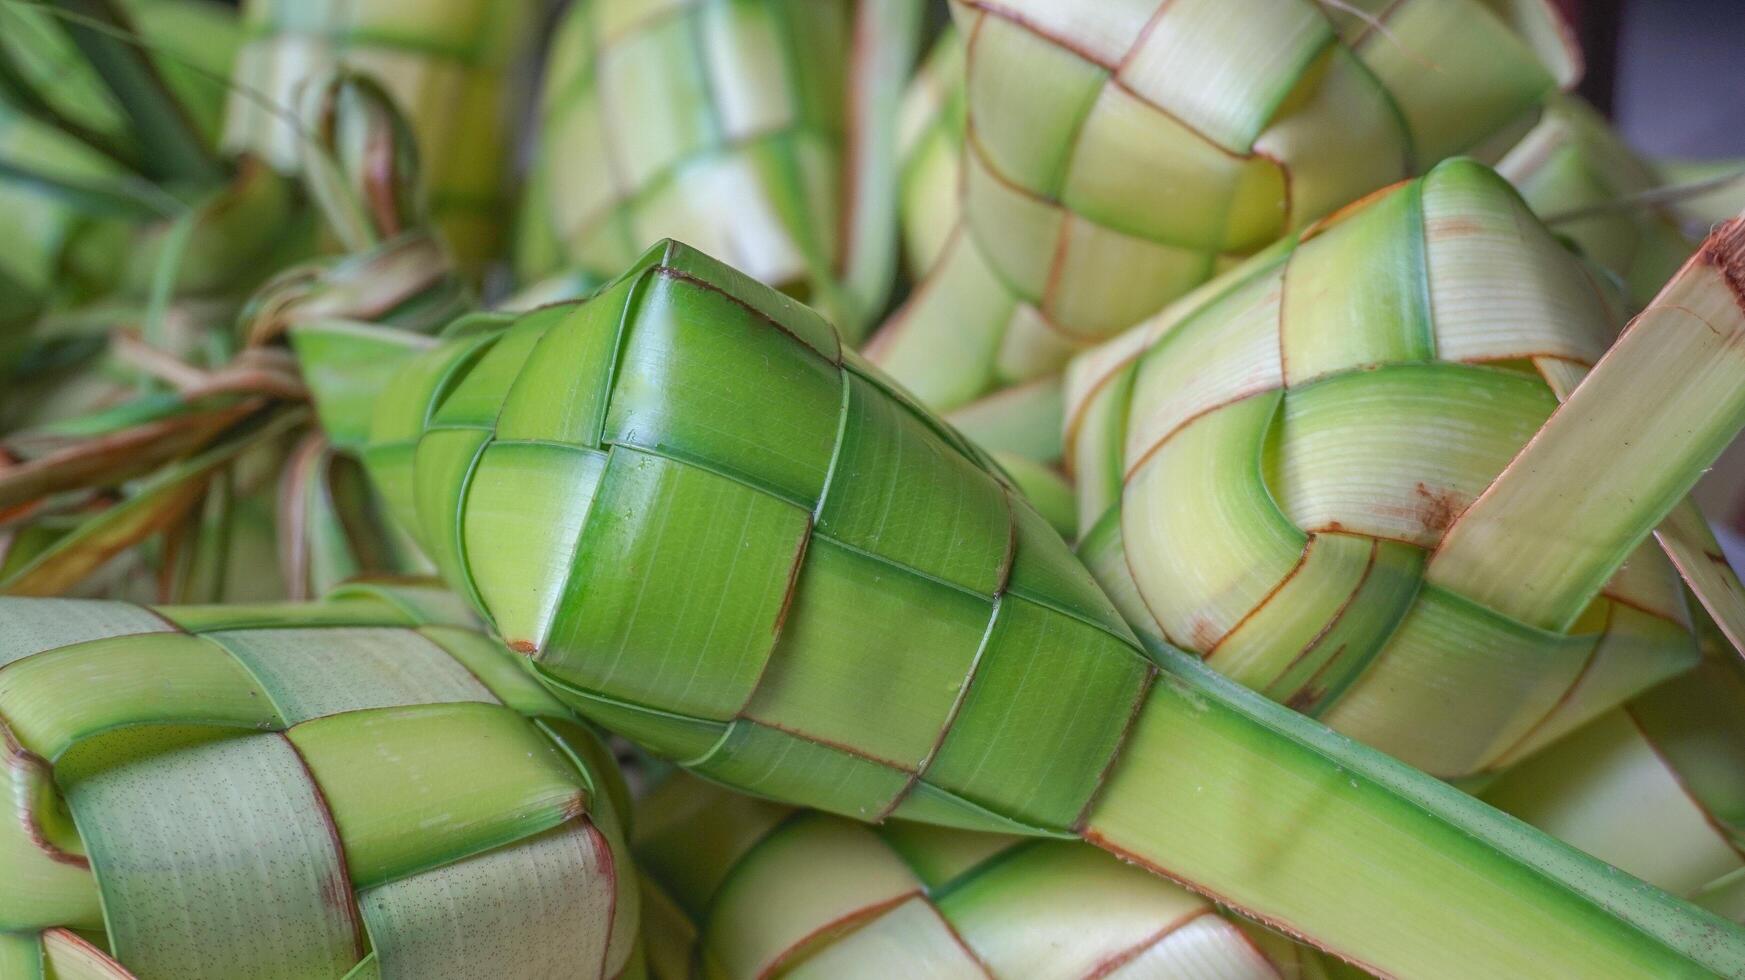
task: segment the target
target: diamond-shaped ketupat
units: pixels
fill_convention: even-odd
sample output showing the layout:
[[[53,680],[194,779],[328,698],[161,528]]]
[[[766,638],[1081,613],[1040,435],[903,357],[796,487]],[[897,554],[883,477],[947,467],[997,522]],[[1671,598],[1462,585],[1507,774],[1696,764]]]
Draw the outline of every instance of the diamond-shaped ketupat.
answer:
[[[973,829],[1083,838],[1376,970],[1397,975],[1663,975],[1745,969],[1745,933],[1531,832],[1467,796],[1220,678],[1171,646],[1137,641],[1083,567],[986,456],[841,345],[826,322],[796,302],[683,245],[666,243],[592,298],[510,319],[459,322],[444,345],[412,356],[379,402],[369,434],[346,422],[370,468],[455,588],[474,600],[553,692],[582,713],[713,780],[768,797],[874,821],[891,815]],[[508,488],[493,459],[547,445],[565,463],[518,467]]]

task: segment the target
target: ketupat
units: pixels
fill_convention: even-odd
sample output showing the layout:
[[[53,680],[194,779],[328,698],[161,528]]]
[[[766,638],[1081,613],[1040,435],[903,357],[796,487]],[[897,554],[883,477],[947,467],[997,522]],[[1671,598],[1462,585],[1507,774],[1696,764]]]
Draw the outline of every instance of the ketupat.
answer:
[[[1497,162],[1497,171],[1514,183],[1537,214],[1557,221],[1553,229],[1574,241],[1589,258],[1619,276],[1634,307],[1643,306],[1695,248],[1666,206],[1635,198],[1661,186],[1663,178],[1639,158],[1593,109],[1574,96],[1559,96],[1547,100],[1538,123]],[[958,197],[965,121],[962,39],[948,29],[906,92],[900,130],[902,224],[911,274],[920,279],[931,266],[960,218]],[[1061,414],[1060,376],[1050,374],[944,413],[952,423],[984,445],[1052,463],[1061,451],[1056,431]],[[1711,220],[1718,221],[1741,210],[1737,205]]]
[[[524,282],[578,267],[603,282],[660,239],[678,238],[726,259],[750,275],[800,296],[825,312],[853,337],[883,311],[896,263],[894,128],[897,101],[918,40],[919,0],[583,0],[572,6],[555,37],[541,108],[543,131],[531,172],[517,251],[518,273]]]
[[[692,250],[669,242],[588,301],[455,325],[447,343],[411,358],[380,392],[372,420],[324,410],[336,443],[359,445],[367,468],[454,587],[472,598],[554,692],[584,714],[707,777],[745,791],[871,821],[893,816],[989,831],[1084,838],[1374,970],[1400,975],[1675,975],[1745,971],[1745,933],[1559,845],[1461,793],[1240,688],[1166,645],[1140,645],[1066,547],[978,451],[848,350],[815,312]],[[311,369],[318,403],[350,364],[379,371],[384,340],[357,329],[336,335],[308,327],[292,336]],[[1692,290],[1714,290],[1706,267],[1691,267]]]
[[[1664,207],[1648,202],[1631,205],[1627,200],[1673,179],[1701,180],[1745,170],[1739,162],[1725,161],[1698,167],[1670,167],[1664,175],[1638,156],[1591,106],[1571,95],[1548,99],[1540,121],[1495,164],[1542,217],[1614,203],[1619,207],[1571,220],[1558,230],[1574,239],[1588,255],[1635,287],[1640,303],[1645,303],[1688,256],[1694,244],[1684,238]],[[933,264],[959,217],[957,188],[960,177],[965,115],[962,38],[947,27],[906,91],[899,121],[899,150],[902,172],[900,195],[907,264],[911,275],[921,278]],[[1744,200],[1728,208],[1724,200],[1713,212],[1712,223],[1740,212]]]
[[[216,978],[618,976],[634,972],[639,901],[617,815],[626,802],[605,749],[498,644],[473,630],[463,605],[435,587],[358,584],[313,605],[151,607],[101,601],[0,598],[0,718],[10,805],[0,826],[0,975],[12,980],[42,977]]]
[[[899,122],[900,183],[899,200],[906,261],[912,278],[922,279],[948,241],[959,219],[959,191],[965,120],[963,45],[960,35],[948,26],[906,91]],[[994,454],[1010,472],[1030,471],[1052,480],[1061,456],[1060,424],[1064,411],[1063,381],[1057,373],[1049,373],[940,414],[948,423]],[[1056,524],[1065,533],[1071,524]]]
[[[1458,160],[1344,210],[1073,365],[1068,440],[1080,491],[1081,553],[1136,630],[1198,654],[1217,670],[1439,777],[1464,779],[1500,769],[1659,681],[1695,665],[1697,652],[1676,570],[1652,541],[1638,547],[1624,572],[1608,566],[1590,594],[1567,596],[1555,611],[1535,611],[1475,589],[1514,583],[1521,601],[1538,570],[1487,564],[1457,572],[1443,542],[1461,530],[1463,513],[1508,465],[1609,344],[1624,318],[1597,274],[1567,252],[1504,181],[1475,162]]]
[[[643,874],[644,936],[651,972],[659,980],[691,978],[951,976],[1040,980],[1173,976],[1189,980],[1314,980],[1328,975],[1328,963],[1308,948],[1218,910],[1210,901],[1080,843],[970,832],[897,821],[877,828],[738,795],[677,773],[638,801],[632,847]]]
[[[959,222],[929,275],[867,345],[867,355],[933,408],[950,413],[995,394],[1046,399],[1058,393],[1049,383],[1072,355],[1144,319],[1230,265],[1358,197],[1462,152],[1494,159],[1532,125],[1541,102],[1580,73],[1558,16],[1543,0],[1423,0],[1320,4],[1307,0],[1181,0],[1110,3],[1096,0],[956,0],[952,9],[965,40],[966,128]]]
[[[445,0],[410,4],[400,0],[247,0],[243,15],[246,38],[238,60],[224,138],[227,151],[256,154],[285,175],[303,171],[308,138],[297,129],[302,85],[335,69],[366,73],[381,82],[410,119],[426,167],[427,193],[433,219],[463,265],[476,272],[495,256],[504,234],[513,114],[510,99],[521,58],[530,53],[540,19],[536,0]]]

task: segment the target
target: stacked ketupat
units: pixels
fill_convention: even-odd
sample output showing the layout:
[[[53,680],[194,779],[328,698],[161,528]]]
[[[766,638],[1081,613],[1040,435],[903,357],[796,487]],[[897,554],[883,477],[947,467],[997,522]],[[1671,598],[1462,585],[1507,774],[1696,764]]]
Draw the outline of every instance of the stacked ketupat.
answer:
[[[637,972],[638,896],[619,822],[625,799],[609,756],[588,729],[529,678],[513,656],[476,630],[450,594],[431,587],[354,585],[320,603],[300,605],[147,607],[93,600],[0,598],[0,716],[11,805],[0,831],[0,974],[6,977],[271,978],[340,977],[615,977]]]
[[[1557,15],[1543,0],[1425,0],[1321,4],[1306,0],[1029,0],[995,3],[959,0],[952,7],[965,44],[966,113],[960,220],[928,276],[868,346],[868,356],[933,407],[957,415],[991,448],[1035,452],[1031,442],[1007,445],[981,431],[985,415],[1042,418],[1059,398],[1058,373],[1072,355],[1131,326],[1248,255],[1366,193],[1460,153],[1495,159],[1535,122],[1542,101],[1580,73]]]
[[[316,314],[302,336],[336,438],[364,452],[387,497],[449,577],[526,653],[551,694],[730,785],[867,819],[891,814],[1032,837],[1081,836],[1153,870],[1180,877],[1384,973],[1567,975],[1745,973],[1745,937],[1724,923],[1582,859],[1444,787],[1220,679],[1154,635],[1139,639],[989,458],[850,353],[816,315],[687,249],[664,249],[587,303],[459,323],[439,347]],[[20,972],[106,966],[68,929],[108,912],[103,939],[149,974],[232,973],[271,974],[234,958],[308,955],[354,973],[480,971],[449,927],[402,929],[394,894],[473,882],[480,862],[512,852],[525,865],[549,866],[527,850],[559,831],[543,823],[504,852],[502,834],[443,850],[430,870],[402,851],[441,846],[392,779],[431,788],[422,774],[376,767],[383,756],[468,750],[430,763],[473,805],[480,778],[503,779],[564,748],[499,704],[325,711],[371,687],[348,674],[377,664],[351,634],[382,624],[428,654],[431,617],[381,595],[321,611],[79,608],[163,625],[162,634],[70,637],[69,604],[29,605],[57,644],[0,668],[0,702],[20,794],[65,789],[72,815],[27,808],[14,851],[74,915],[18,925],[0,944]],[[1580,390],[1556,351],[1495,363],[1571,399],[1446,533],[1427,573],[1437,586],[1560,635],[1592,625],[1605,631],[1561,712],[1529,727],[1519,751],[1678,665],[1676,590],[1640,559],[1606,585],[1655,524],[1707,609],[1737,640],[1745,623],[1737,581],[1711,566],[1678,496],[1745,416],[1738,300],[1745,230],[1718,239]],[[269,896],[271,927],[327,929],[331,944],[269,943],[241,900],[196,910],[232,933],[195,946],[154,921],[175,903],[109,901],[138,877],[115,844],[157,820],[184,834],[211,829],[166,779],[271,743],[292,760],[273,776],[304,788],[307,843],[325,856],[327,875],[272,875],[264,889],[299,891],[312,916],[300,920]],[[1329,4],[1346,41],[1259,65],[1308,71],[1280,82],[1264,112],[1304,112],[1334,64],[1384,79],[1389,52],[1427,68],[1428,82],[1398,68],[1382,84],[1446,85],[1458,49],[1400,43],[1454,6]],[[553,886],[578,922],[519,930],[537,874],[523,868],[483,904],[489,938],[547,954],[551,933],[585,941],[535,969],[572,974],[636,969],[609,892],[626,876],[585,874],[586,898]],[[1154,47],[1252,12],[1181,0],[1144,4],[1126,41]],[[384,672],[398,685],[473,679],[494,662],[532,710],[560,712],[493,648],[494,661],[461,655]],[[561,769],[533,811],[491,796],[487,817],[570,819],[593,783],[585,765]],[[1421,132],[1428,105],[1390,88],[1408,141],[1478,125],[1467,109],[1499,93],[1463,79],[1441,95],[1471,100]],[[1556,259],[1524,264],[1503,246],[1526,295],[1586,321]],[[1256,618],[1275,632],[1303,634],[1320,598],[1284,588]],[[1493,29],[1499,16],[1556,49],[1555,26],[1535,4],[1464,7]],[[187,686],[191,711],[283,730],[225,737],[212,726],[157,725]],[[520,746],[424,714],[485,709],[529,734]],[[1285,247],[1296,261],[1348,235],[1392,195]],[[278,648],[315,632],[342,649],[335,669],[312,671]],[[1246,252],[1225,239],[1266,217],[1265,203],[1224,213],[1203,252]],[[230,175],[191,141],[143,145],[186,171]],[[149,724],[93,734],[60,753],[54,732],[107,727],[121,709]],[[143,694],[88,684],[90,659],[136,678]],[[1383,276],[1381,296],[1335,290],[1336,312],[1401,299]],[[1252,156],[1227,198],[1244,205],[1269,164]],[[294,838],[293,825],[214,832],[229,842]],[[1173,81],[1161,77],[1095,86],[1098,103]],[[370,319],[421,301],[417,289],[380,304],[340,305]],[[1493,60],[1508,30],[1455,35]],[[618,867],[607,830],[587,829],[594,861]],[[1353,668],[1349,652],[1328,641],[1314,667]],[[1498,88],[1513,99],[1548,75],[1534,68]],[[79,686],[50,712],[31,687]],[[1116,574],[1117,597],[1135,623],[1139,590]],[[1358,584],[1348,611],[1386,614]],[[235,209],[260,233],[279,230],[256,209]],[[1118,571],[1107,533],[1089,552]],[[161,795],[142,806],[99,806],[107,798]],[[1022,1],[1010,6],[1054,17],[1067,7]],[[1605,622],[1580,619],[1605,589]],[[373,421],[359,412],[393,375]],[[1531,106],[1496,126],[1511,133],[1533,116]],[[1125,15],[1098,5],[1078,27]],[[1450,270],[1425,259],[1426,291]],[[1630,609],[1668,623],[1612,623]],[[286,638],[300,614],[323,624]],[[323,378],[323,356],[353,361]],[[417,353],[404,371],[380,355]],[[297,55],[290,43],[249,64]],[[241,248],[219,256],[261,269]],[[830,290],[787,284],[829,304]],[[1141,73],[1145,51],[1115,71]],[[204,482],[196,466],[175,492]]]
[[[362,72],[379,81],[410,119],[426,169],[427,192],[433,219],[463,265],[475,271],[498,256],[506,228],[506,194],[515,117],[512,96],[540,26],[540,5],[534,0],[442,0],[410,4],[389,0],[249,0],[244,5],[245,43],[239,56],[224,137],[226,150],[256,155],[284,174],[303,171],[311,137],[301,131],[297,111],[308,83],[335,70]]]
[[[895,264],[895,111],[916,43],[918,0],[743,0],[731,3],[672,0],[582,0],[573,6],[556,35],[541,106],[542,134],[532,171],[516,259],[523,281],[578,268],[600,281],[610,278],[663,237],[684,240],[814,304],[854,337],[883,309]]]
[[[1655,541],[1641,538],[1659,519],[1625,530],[1594,526],[1561,541],[1542,527],[1514,526],[1515,545],[1567,560],[1556,567],[1510,562],[1510,547],[1482,550],[1461,536],[1475,520],[1469,511],[1606,350],[1624,319],[1603,275],[1587,267],[1540,225],[1507,182],[1474,162],[1458,160],[1370,198],[1272,249],[1072,367],[1068,443],[1080,489],[1082,554],[1136,631],[1201,655],[1216,670],[1438,777],[1467,779],[1500,769],[1697,661],[1697,646],[1678,573]],[[1671,508],[1689,545],[1713,551],[1712,537],[1688,503],[1673,508],[1687,483],[1669,498],[1645,492],[1618,512]],[[1678,460],[1666,457],[1634,477],[1607,472],[1609,484],[1632,489],[1632,479],[1696,479]]]
[[[337,443],[359,445],[369,471],[455,588],[473,599],[555,694],[590,717],[719,783],[869,821],[895,816],[984,831],[1084,838],[1380,972],[1419,975],[1622,975],[1745,970],[1745,933],[1532,833],[1467,796],[1228,683],[1165,644],[1140,644],[1063,544],[976,449],[853,354],[815,312],[692,250],[669,243],[587,301],[455,325],[446,344],[411,358],[382,392],[373,414],[324,412]],[[1683,309],[1714,307],[1712,252],[1643,340],[1674,333],[1680,357],[1694,357]],[[293,339],[335,388],[348,339],[381,360],[382,339],[306,328]],[[1709,431],[1745,420],[1742,399],[1722,398],[1701,408],[1722,413],[1672,468],[1680,474],[1709,445]],[[1641,368],[1636,344],[1622,370]]]
[[[678,774],[639,801],[633,849],[643,870],[644,928],[651,972],[661,980],[770,977],[951,976],[1053,980],[1171,976],[1204,980],[1316,980],[1339,968],[1306,947],[1217,909],[1210,901],[1079,843],[964,831],[897,821],[874,827],[738,795]]]

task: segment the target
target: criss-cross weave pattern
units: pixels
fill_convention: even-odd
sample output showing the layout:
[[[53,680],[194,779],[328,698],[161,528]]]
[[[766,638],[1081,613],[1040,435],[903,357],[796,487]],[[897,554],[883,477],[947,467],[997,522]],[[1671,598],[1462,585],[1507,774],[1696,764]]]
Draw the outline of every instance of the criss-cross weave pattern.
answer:
[[[1210,901],[1080,843],[958,831],[898,821],[875,827],[728,793],[698,780],[675,775],[638,803],[633,849],[644,872],[645,935],[652,972],[663,980],[700,975],[723,978],[845,976],[872,962],[883,975],[979,978],[1134,978],[1182,975],[1248,980],[1322,976],[1316,952],[1219,910]]]
[[[1697,654],[1677,573],[1650,541],[1591,603],[1553,610],[1474,602],[1470,585],[1430,557],[1466,509],[1508,464],[1604,350],[1623,320],[1615,297],[1537,221],[1505,181],[1477,163],[1451,160],[1425,178],[1381,193],[1267,253],[1151,322],[1077,362],[1070,375],[1069,445],[1080,481],[1085,557],[1133,626],[1200,654],[1213,668],[1375,746],[1443,777],[1467,776],[1506,764],[1694,661]]]
[[[477,599],[504,637],[589,714],[705,774],[762,794],[870,818],[892,813],[998,826],[1001,816],[1066,833],[1087,803],[1153,668],[1108,602],[1048,525],[963,438],[925,414],[851,353],[818,314],[687,247],[669,243],[588,302],[544,308],[506,325],[472,330],[411,362],[382,395],[363,459],[449,581]]]
[[[474,601],[553,693],[586,716],[711,779],[747,792],[874,822],[888,816],[985,831],[1084,838],[1150,869],[1208,889],[1233,906],[1396,975],[1532,974],[1549,948],[1574,974],[1670,970],[1691,957],[1670,938],[1688,914],[1561,853],[1529,856],[1519,830],[1470,798],[1268,703],[1165,646],[1142,647],[1064,543],[979,452],[847,350],[820,316],[788,297],[684,246],[665,244],[586,301],[455,322],[440,345],[414,354],[403,336],[354,324],[306,324],[293,334],[321,409],[454,588]],[[1559,877],[1554,916],[1535,915],[1548,864]],[[375,403],[368,432],[351,419],[363,398]]]
[[[387,88],[416,135],[428,203],[437,226],[466,265],[477,265],[493,255],[503,233],[509,138],[515,119],[508,107],[518,57],[526,53],[537,21],[536,5],[518,0],[437,0],[411,4],[389,0],[248,0],[243,9],[245,40],[235,68],[224,138],[227,150],[257,154],[281,172],[300,172],[307,137],[297,118],[304,81],[338,66],[367,74]]]
[[[352,586],[319,604],[150,608],[111,601],[0,598],[0,724],[10,805],[0,826],[0,975],[171,978],[614,977],[630,965],[638,921],[637,895],[614,811],[625,804],[605,749],[498,644],[474,630],[462,606],[437,588]]]
[[[933,271],[869,346],[869,356],[933,407],[953,410],[1001,388],[1056,374],[1071,355],[1138,322],[1246,255],[1365,194],[1458,153],[1499,154],[1533,122],[1539,103],[1577,73],[1555,14],[1540,0],[1495,4],[1472,0],[1398,0],[1324,5],[1302,0],[956,0],[953,9],[964,37],[967,116],[959,193],[962,219],[944,244]]]
[[[848,70],[854,15],[853,0],[582,0],[571,9],[555,37],[541,111],[543,133],[532,171],[516,262],[524,279],[577,267],[603,280],[615,276],[644,250],[665,237],[685,241],[765,282],[806,293],[816,305],[834,305],[840,241]]]

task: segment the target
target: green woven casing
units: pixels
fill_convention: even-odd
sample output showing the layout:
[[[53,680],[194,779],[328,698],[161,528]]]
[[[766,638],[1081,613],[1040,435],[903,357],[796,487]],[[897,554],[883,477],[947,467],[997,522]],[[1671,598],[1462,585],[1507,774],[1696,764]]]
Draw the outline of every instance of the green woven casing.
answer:
[[[616,815],[626,800],[604,746],[495,642],[480,634],[450,594],[431,587],[354,585],[314,604],[150,607],[95,600],[0,598],[0,719],[9,804],[0,832],[0,975],[7,977],[259,978],[614,977],[633,969],[639,903]]]
[[[1512,974],[1656,972],[1745,958],[1745,939],[1659,893],[1617,879],[1455,791],[1345,741],[1216,677],[1164,645],[1143,649],[1069,550],[985,457],[846,350],[817,313],[692,250],[668,243],[587,301],[455,324],[446,343],[409,359],[381,393],[362,452],[368,470],[450,582],[475,601],[552,690],[582,713],[713,780],[760,795],[870,821],[892,816],[977,830],[1048,836],[1080,835],[1385,972],[1455,975],[1474,968]],[[298,348],[336,355],[338,337],[307,331]],[[1716,941],[1698,949],[1692,929]]]
[[[539,6],[531,0],[251,0],[243,6],[246,40],[238,60],[224,138],[226,149],[257,154],[281,172],[297,172],[305,149],[295,121],[303,82],[329,69],[343,67],[367,73],[385,85],[415,131],[433,218],[462,262],[473,267],[494,255],[505,226],[508,149],[514,118],[509,102],[519,56],[528,52]]]
[[[850,0],[583,0],[571,8],[556,34],[540,110],[542,134],[525,198],[515,264],[523,281],[575,268],[602,280],[611,278],[663,237],[682,240],[819,307],[851,333],[882,307],[894,264],[894,127],[899,75],[908,71],[918,5],[912,0],[881,0],[871,5]],[[858,237],[865,226],[878,229],[873,241]]]
[[[1580,73],[1557,14],[1542,0],[1415,0],[1326,4],[1297,0],[955,0],[952,11],[964,39],[964,130],[957,227],[945,236],[932,271],[868,346],[867,355],[935,409],[955,410],[1004,389],[1056,375],[1074,353],[1120,332],[1276,239],[1371,191],[1461,152],[1494,159],[1534,123],[1540,102]]]
[[[1677,573],[1652,540],[1640,546],[1601,591],[1563,611],[1529,611],[1474,597],[1429,559],[1449,529],[1537,431],[1622,325],[1621,310],[1599,276],[1565,251],[1503,180],[1475,163],[1452,160],[1422,179],[1374,196],[1269,252],[1073,366],[1068,441],[1081,493],[1081,552],[1136,629],[1200,654],[1213,668],[1439,777],[1470,777],[1501,768],[1696,661],[1697,651]]]
[[[667,237],[685,240],[766,282],[796,285],[831,267],[835,257],[847,54],[852,25],[851,0],[779,0],[727,3],[698,0],[584,0],[572,7],[556,34],[541,109],[543,140],[535,163],[518,254],[518,271],[527,280],[576,264],[605,279],[614,276],[651,243]]]
[[[986,805],[1064,834],[1087,801],[1152,670],[1123,623],[1061,541],[977,449],[921,411],[847,350],[818,314],[685,246],[666,245],[586,303],[539,309],[502,328],[471,330],[408,363],[382,395],[363,457],[372,476],[445,575],[478,601],[511,647],[531,653],[542,675],[633,737],[708,774],[802,803],[818,774],[793,764],[765,773],[738,772],[744,745],[806,753],[841,777],[828,808],[869,817],[925,806],[963,806],[959,820],[981,826],[975,787],[988,781]],[[1036,801],[1005,796],[1030,776],[978,758],[1003,709],[965,684],[972,673],[990,687],[987,698],[1024,697],[1055,718],[1046,727],[1080,754]],[[1071,713],[1049,705],[1068,689],[1107,710]]]

